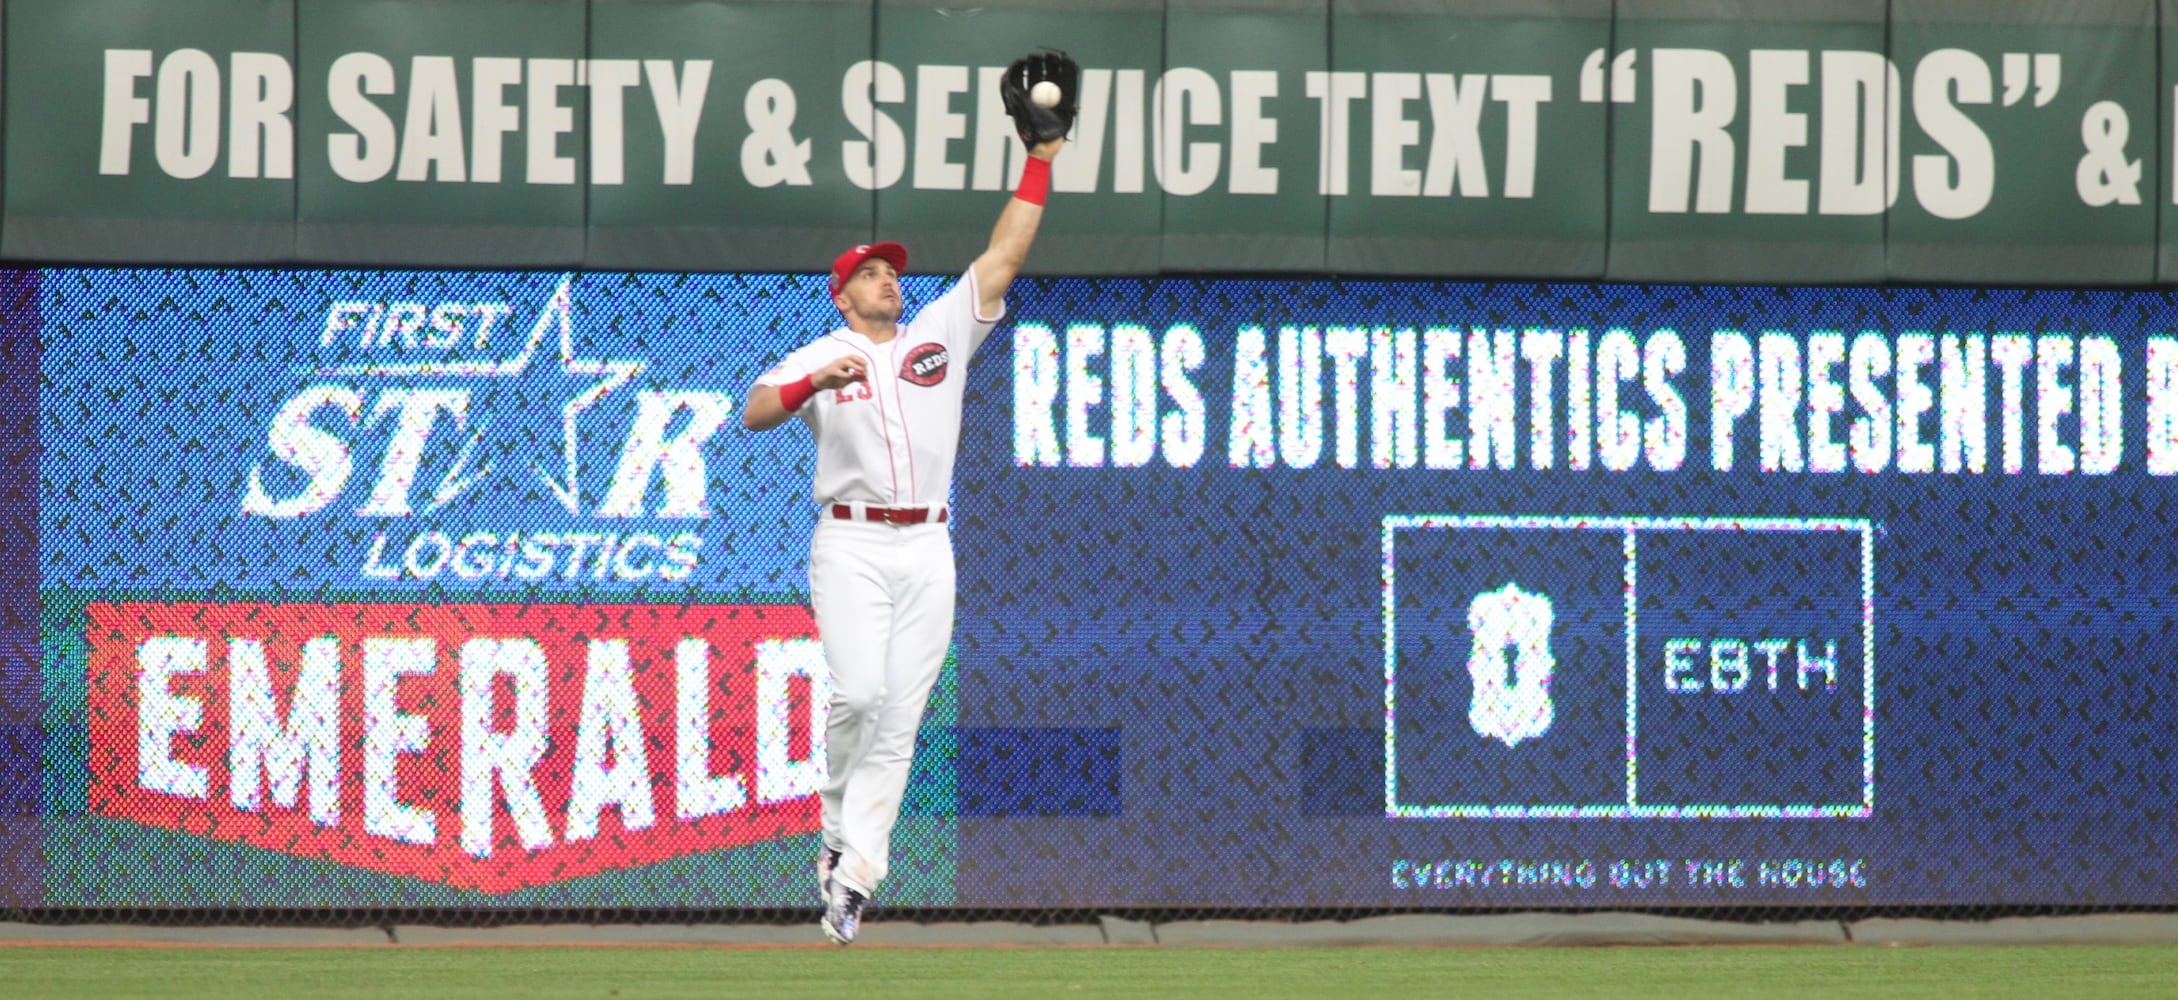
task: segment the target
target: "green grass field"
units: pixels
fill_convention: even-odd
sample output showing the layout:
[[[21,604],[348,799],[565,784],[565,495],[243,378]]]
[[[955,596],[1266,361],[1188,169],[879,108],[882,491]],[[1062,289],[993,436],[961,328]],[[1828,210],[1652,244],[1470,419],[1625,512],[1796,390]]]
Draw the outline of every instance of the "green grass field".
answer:
[[[1033,949],[863,950],[600,947],[367,948],[363,949],[0,947],[0,994],[12,998],[166,997],[441,998],[492,997],[786,997],[804,1000],[844,997],[895,1000],[923,997],[1104,996],[1254,997],[1400,994],[1505,997],[2008,997],[2053,998],[2178,996],[2178,947],[2094,946],[1901,948],[1737,946],[1562,949]]]

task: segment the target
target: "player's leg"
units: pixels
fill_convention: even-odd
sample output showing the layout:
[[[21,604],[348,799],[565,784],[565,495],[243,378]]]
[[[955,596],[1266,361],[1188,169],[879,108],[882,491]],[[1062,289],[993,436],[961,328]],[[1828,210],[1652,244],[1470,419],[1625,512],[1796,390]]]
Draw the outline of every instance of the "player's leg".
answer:
[[[915,740],[931,688],[939,676],[951,641],[955,603],[955,571],[949,531],[939,524],[907,529],[906,545],[898,551],[902,558],[884,670],[884,699],[871,743],[846,791],[844,806],[850,847],[836,877],[866,892],[874,890],[887,874],[891,838],[910,774]]]
[[[882,558],[891,539],[884,537],[885,526],[826,520],[820,523],[813,539],[809,567],[811,600],[831,679],[831,696],[826,733],[828,773],[821,795],[824,850],[846,851],[850,842],[845,795],[860,760],[865,756],[878,729],[885,679],[885,665],[895,609]]]

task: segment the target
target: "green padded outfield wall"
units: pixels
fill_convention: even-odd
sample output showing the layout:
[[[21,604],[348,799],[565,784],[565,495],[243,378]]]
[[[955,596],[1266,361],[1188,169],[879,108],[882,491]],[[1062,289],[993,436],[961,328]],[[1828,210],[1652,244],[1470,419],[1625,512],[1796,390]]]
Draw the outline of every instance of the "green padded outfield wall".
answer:
[[[2149,284],[2172,277],[2161,221],[2172,209],[2172,84],[2160,32],[2178,22],[2178,0],[1005,0],[958,8],[905,0],[164,0],[6,0],[1,256],[24,261],[760,271],[818,271],[841,245],[879,237],[909,243],[917,271],[958,272],[977,252],[1024,159],[994,91],[1003,65],[1034,46],[1065,46],[1083,63],[1082,111],[1031,268],[1050,275],[1317,274],[1712,282]]]

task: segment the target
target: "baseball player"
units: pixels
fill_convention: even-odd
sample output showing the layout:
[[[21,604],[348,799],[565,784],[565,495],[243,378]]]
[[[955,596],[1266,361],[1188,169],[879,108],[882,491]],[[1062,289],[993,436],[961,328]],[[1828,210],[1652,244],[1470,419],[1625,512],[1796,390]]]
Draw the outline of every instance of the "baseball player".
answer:
[[[988,246],[959,280],[905,323],[898,277],[908,264],[905,247],[888,242],[854,246],[834,260],[829,289],[845,325],[792,353],[758,379],[744,409],[744,426],[761,432],[799,415],[817,443],[814,491],[819,513],[808,562],[811,600],[830,674],[831,694],[826,732],[828,777],[821,794],[823,836],[816,870],[826,906],[821,929],[842,946],[854,940],[863,908],[886,876],[890,841],[908,779],[917,728],[950,644],[955,604],[955,568],[949,532],[949,499],[968,361],[1004,314],[1004,293],[1024,262],[1042,215],[1052,164],[1074,119],[1078,66],[1061,51],[1016,59],[1003,78],[1002,97],[1030,154],[1017,189],[1000,214]]]

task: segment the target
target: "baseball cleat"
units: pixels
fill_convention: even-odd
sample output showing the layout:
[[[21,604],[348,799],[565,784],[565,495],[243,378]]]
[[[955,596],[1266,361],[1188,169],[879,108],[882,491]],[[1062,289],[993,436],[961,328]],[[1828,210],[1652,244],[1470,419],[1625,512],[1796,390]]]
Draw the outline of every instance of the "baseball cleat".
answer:
[[[859,919],[868,899],[864,894],[843,884],[835,883],[821,925],[826,937],[836,944],[844,946],[853,943],[859,928]]]
[[[829,901],[832,891],[832,875],[842,856],[842,851],[828,847],[820,847],[820,851],[816,864],[816,870],[821,900]]]

